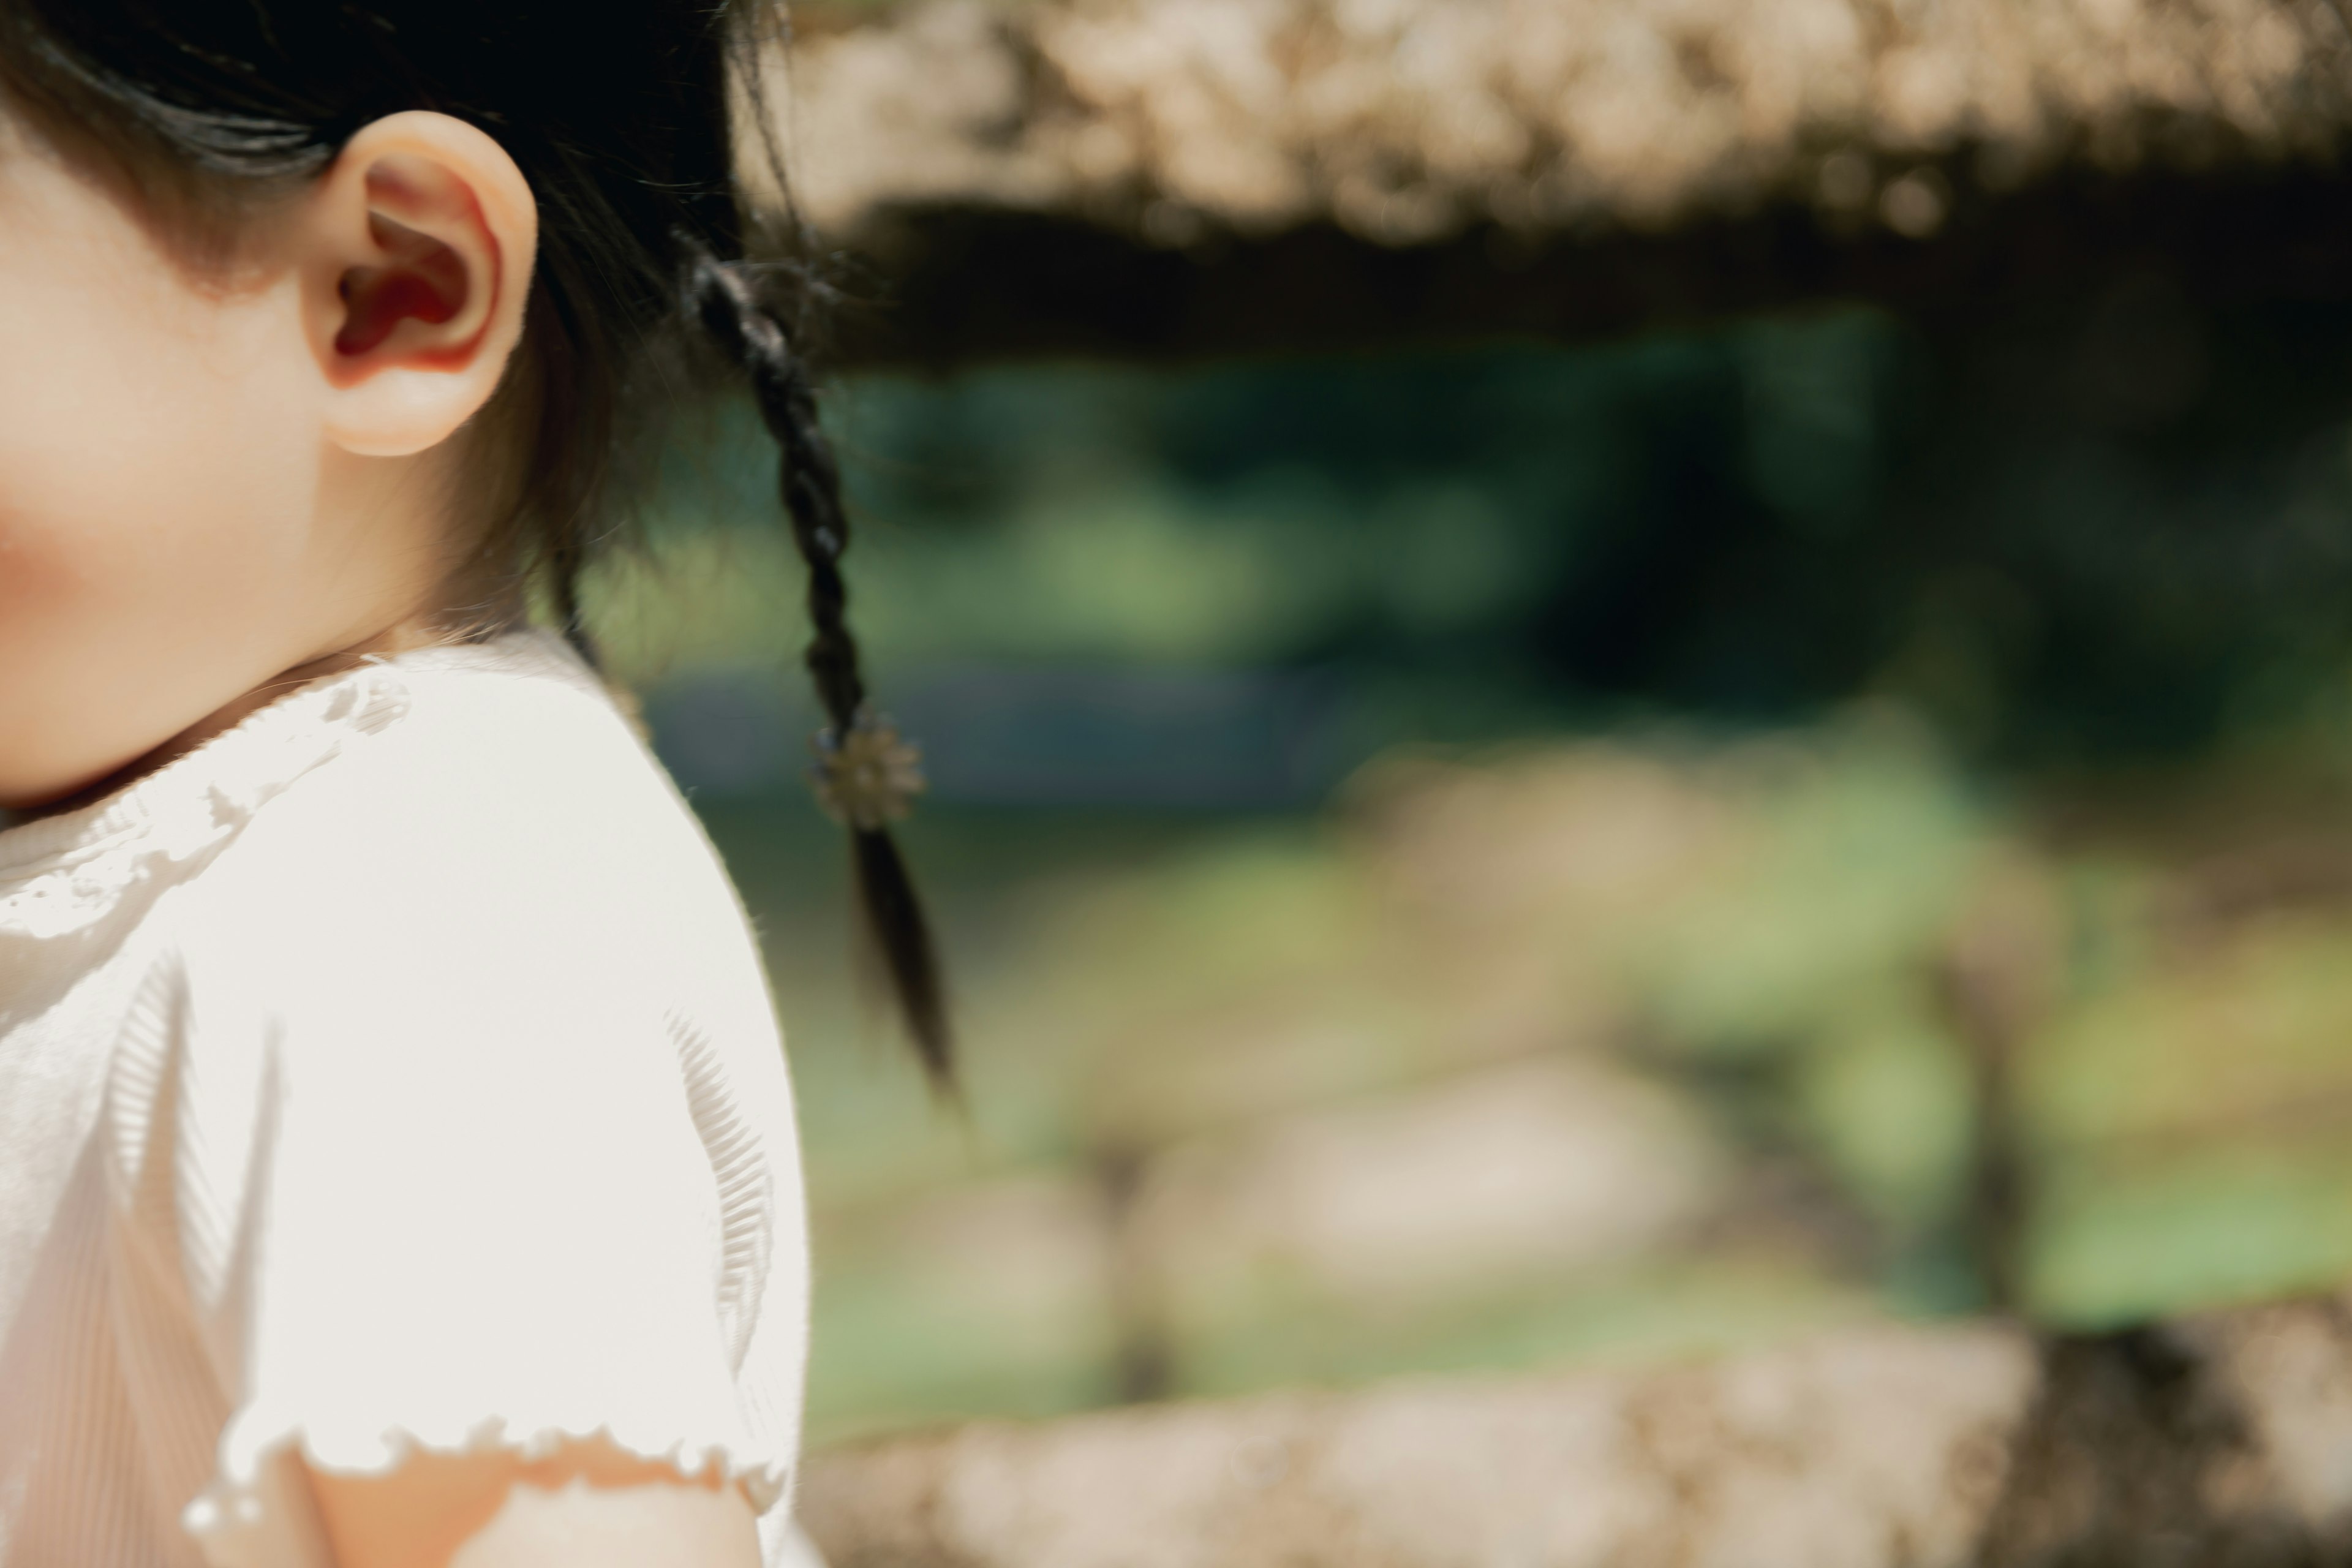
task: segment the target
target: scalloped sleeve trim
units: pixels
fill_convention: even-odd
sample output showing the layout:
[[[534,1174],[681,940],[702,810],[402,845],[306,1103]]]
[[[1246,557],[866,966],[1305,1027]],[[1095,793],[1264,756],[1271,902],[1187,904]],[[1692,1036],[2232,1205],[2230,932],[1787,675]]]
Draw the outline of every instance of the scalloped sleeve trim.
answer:
[[[418,1452],[451,1458],[509,1452],[526,1463],[545,1458],[568,1443],[601,1437],[631,1457],[674,1469],[684,1480],[716,1476],[741,1489],[756,1514],[764,1514],[788,1499],[793,1474],[789,1458],[759,1452],[744,1436],[677,1435],[658,1421],[609,1421],[592,1425],[519,1422],[494,1415],[466,1428],[418,1432],[394,1426],[371,1435],[347,1430],[326,1433],[292,1420],[270,1422],[240,1416],[223,1437],[220,1467],[212,1483],[183,1511],[182,1522],[212,1568],[331,1568],[332,1560],[303,1476],[304,1468],[346,1476],[388,1477]]]

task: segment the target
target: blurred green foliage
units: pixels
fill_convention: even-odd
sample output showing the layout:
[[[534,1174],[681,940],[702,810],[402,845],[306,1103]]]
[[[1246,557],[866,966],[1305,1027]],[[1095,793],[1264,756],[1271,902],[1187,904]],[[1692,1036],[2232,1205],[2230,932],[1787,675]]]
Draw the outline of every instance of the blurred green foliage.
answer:
[[[2192,302],[2151,272],[2084,297],[1919,323],[1851,310],[1570,352],[1528,347],[1170,371],[1046,366],[844,385],[832,408],[857,490],[856,611],[885,693],[945,719],[1035,671],[1317,678],[1342,695],[1326,762],[1279,810],[1147,809],[1071,752],[1052,808],[944,796],[909,831],[955,957],[971,1088],[969,1124],[938,1114],[860,1011],[843,953],[837,848],[779,763],[697,795],[761,924],[794,1045],[820,1247],[814,1433],[1421,1370],[1679,1352],[1890,1312],[1968,1310],[2011,1268],[2022,1308],[2053,1322],[2098,1324],[2315,1283],[2352,1269],[2352,310],[2321,304]],[[793,655],[798,567],[767,515],[771,458],[727,421],[679,460],[652,520],[655,561],[597,584],[597,622],[688,783],[697,709],[664,699],[715,670],[762,683]],[[1035,702],[954,729],[960,745],[1057,755]],[[1984,1162],[2006,1148],[2027,1202],[2006,1234],[1980,1213]],[[798,723],[782,697],[728,723]]]
[[[865,528],[856,556],[866,637],[886,663],[984,659],[1346,667],[1415,709],[1414,725],[1479,734],[1658,713],[1784,723],[1867,689],[1918,708],[1974,759],[2042,766],[2189,752],[2332,694],[2352,651],[2352,447],[2346,433],[2352,310],[2274,303],[2202,311],[2150,274],[2080,301],[1929,327],[1854,310],[1566,353],[1528,347],[1202,369],[1012,368],[940,383],[866,377],[843,388],[834,405]],[[698,606],[685,648],[624,635],[632,660],[786,652],[793,563],[773,533],[694,524],[761,517],[772,504],[755,439],[727,426],[664,509],[675,570]]]

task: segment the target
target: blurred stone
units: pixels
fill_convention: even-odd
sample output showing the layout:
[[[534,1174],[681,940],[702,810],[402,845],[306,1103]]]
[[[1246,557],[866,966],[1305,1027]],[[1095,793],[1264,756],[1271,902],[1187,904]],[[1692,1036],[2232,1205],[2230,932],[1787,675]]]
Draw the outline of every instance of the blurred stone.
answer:
[[[1951,204],[1948,184],[1931,168],[1910,172],[1888,185],[1881,195],[1881,212],[1889,227],[1910,239],[1926,239],[1944,226]]]
[[[1349,1397],[1294,1395],[1091,1416],[1040,1427],[978,1426],[934,1438],[817,1458],[802,1487],[803,1518],[835,1568],[956,1563],[976,1568],[1087,1568],[1108,1562],[1181,1568],[1195,1565],[1522,1563],[1563,1568],[1676,1561],[1736,1568],[1873,1568],[1881,1563],[1959,1563],[2000,1491],[1999,1439],[2024,1419],[2034,1385],[2032,1350],[2022,1338],[1990,1329],[1936,1335],[1887,1331],[1708,1369],[1665,1373],[1410,1384]],[[1271,1481],[1236,1462],[1274,1442],[1289,1458]]]
[[[1103,1414],[1038,1426],[986,1425],[813,1457],[798,1494],[803,1521],[835,1568],[1429,1568],[1498,1564],[1607,1568],[1674,1562],[1712,1568],[2013,1568],[2050,1563],[2188,1563],[2230,1568],[2340,1561],[2352,1546],[2352,1337],[2343,1302],[2331,1298],[2094,1337],[2044,1341],[2000,1325],[1867,1330],[1802,1346],[1656,1373],[1404,1383],[1355,1395],[1292,1394]]]
[[[2061,224],[2077,262],[2172,247],[2144,226],[2258,268],[2273,264],[2242,218],[2216,236],[2214,205],[2244,200],[2343,261],[2345,225],[2279,184],[2283,170],[2328,182],[2352,124],[2352,33],[2326,0],[2139,0],[2019,7],[1985,0],[1889,8],[1855,0],[931,0],[843,13],[803,30],[783,117],[800,206],[828,242],[860,251],[889,276],[896,331],[845,330],[853,355],[929,360],[1081,347],[1192,353],[1478,330],[1619,331],[1654,317],[1844,295],[1956,293],[2026,256],[2042,274],[2057,259],[2051,220],[2087,196],[2101,205],[2098,222]],[[1568,238],[1531,275],[1500,287],[1484,232]],[[1886,228],[1936,255],[1895,256],[1845,220],[1871,200],[1873,165],[1905,170],[1878,194]]]
[[[1391,1307],[1483,1289],[1662,1247],[1706,1215],[1724,1174],[1718,1152],[1688,1108],[1661,1091],[1593,1062],[1552,1057],[1457,1077],[1414,1093],[1283,1118],[1228,1139],[1178,1147],[1157,1162],[1136,1215],[1178,1309],[1212,1313],[1267,1269],[1339,1300],[1378,1300]]]

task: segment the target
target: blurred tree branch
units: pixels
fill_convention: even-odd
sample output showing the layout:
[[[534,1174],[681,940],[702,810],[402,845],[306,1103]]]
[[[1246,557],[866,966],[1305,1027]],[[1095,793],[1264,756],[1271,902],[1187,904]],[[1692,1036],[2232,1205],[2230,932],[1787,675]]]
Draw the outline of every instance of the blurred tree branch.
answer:
[[[1664,1372],[1403,1384],[1353,1394],[1299,1394],[1126,1410],[1029,1426],[985,1425],[814,1456],[801,1488],[802,1516],[835,1568],[1095,1568],[1103,1563],[1406,1568],[1467,1563],[1606,1568],[1667,1563],[1748,1568],[1924,1568],[1929,1564],[2191,1563],[2218,1568],[2345,1561],[2352,1537],[2352,1310],[2330,1298],[2235,1310],[2099,1336],[2045,1338],[1995,1325],[1863,1330],[1822,1342]]]
[[[2034,5],[1998,0],[1891,7],[1858,0],[1745,0],[1708,6],[1568,0],[931,0],[818,12],[803,21],[784,112],[800,205],[825,239],[866,258],[870,310],[847,320],[842,349],[851,360],[944,363],[1034,353],[1204,354],[1509,331],[1580,336],[1841,296],[1934,305],[2163,254],[2210,288],[2340,289],[2352,239],[2338,166],[2352,118],[2352,30],[2328,0],[2119,0]]]

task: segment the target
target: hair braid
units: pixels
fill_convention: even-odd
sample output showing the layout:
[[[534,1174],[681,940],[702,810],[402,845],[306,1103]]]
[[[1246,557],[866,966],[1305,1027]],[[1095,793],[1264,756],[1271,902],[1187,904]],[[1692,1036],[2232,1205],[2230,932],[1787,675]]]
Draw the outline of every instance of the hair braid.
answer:
[[[829,724],[819,744],[832,748],[870,721],[857,645],[846,621],[847,592],[840,565],[850,538],[838,461],[819,421],[816,397],[806,367],[776,312],[762,300],[746,264],[721,260],[698,241],[687,240],[686,303],[709,337],[750,380],[764,425],[781,449],[780,490],[794,542],[808,571],[806,607],[813,632],[803,658]],[[888,978],[898,1012],[935,1084],[952,1084],[952,1042],[934,944],[912,879],[886,825],[853,817],[849,823],[858,903],[865,931]]]

